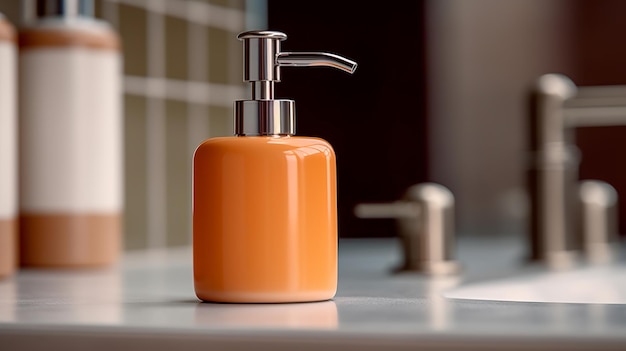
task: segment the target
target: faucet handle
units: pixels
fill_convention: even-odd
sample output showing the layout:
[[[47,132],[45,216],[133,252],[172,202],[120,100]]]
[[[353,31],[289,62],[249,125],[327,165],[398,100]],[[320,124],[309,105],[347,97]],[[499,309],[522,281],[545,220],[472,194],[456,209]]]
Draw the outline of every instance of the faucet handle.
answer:
[[[617,254],[615,244],[618,239],[618,195],[616,190],[609,184],[605,182],[597,180],[586,180],[579,183],[579,198],[582,206],[581,209],[583,248],[583,252],[586,259],[592,263],[606,263],[615,259]]]
[[[454,196],[448,189],[441,185],[434,183],[421,183],[409,187],[401,200],[389,203],[359,204],[354,209],[355,215],[360,218],[395,218],[397,223],[399,237],[402,243],[404,264],[397,271],[413,271],[420,272],[430,275],[447,275],[459,273],[459,266],[454,259],[455,240],[454,225]]]
[[[420,205],[415,201],[398,200],[398,201],[387,203],[365,203],[357,204],[353,210],[357,218],[382,218],[405,219],[418,219],[420,212]]]

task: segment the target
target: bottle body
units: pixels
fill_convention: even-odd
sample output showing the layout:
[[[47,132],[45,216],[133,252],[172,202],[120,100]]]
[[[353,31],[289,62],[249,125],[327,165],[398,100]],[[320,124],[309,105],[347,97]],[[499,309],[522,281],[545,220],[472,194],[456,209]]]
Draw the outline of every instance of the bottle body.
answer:
[[[199,146],[194,156],[193,185],[193,234],[194,280],[196,295],[203,301],[253,303],[274,302],[298,302],[327,300],[335,295],[337,284],[337,221],[336,198],[336,163],[333,148],[323,139],[300,137],[245,136],[209,139]]]
[[[5,19],[0,16],[0,278],[12,275],[15,271],[17,264],[17,168],[17,140],[16,91],[16,58],[17,52],[15,42],[15,28]]]
[[[45,267],[74,267],[107,265],[115,261],[120,251],[121,223],[123,194],[122,175],[121,64],[118,36],[105,23],[86,17],[67,21],[60,18],[47,18],[21,30],[19,35],[20,51],[20,172],[22,181],[20,188],[20,256],[22,265]]]

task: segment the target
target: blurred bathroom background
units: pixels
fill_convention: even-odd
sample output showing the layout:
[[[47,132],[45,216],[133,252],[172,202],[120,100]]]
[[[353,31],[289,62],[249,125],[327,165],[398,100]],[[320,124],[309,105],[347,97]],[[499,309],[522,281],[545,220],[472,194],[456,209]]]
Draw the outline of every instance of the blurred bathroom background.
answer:
[[[279,0],[95,0],[96,16],[110,22],[121,35],[124,60],[125,177],[125,246],[127,250],[186,245],[191,243],[191,157],[198,144],[205,138],[232,134],[232,101],[249,97],[242,79],[241,43],[235,38],[239,32],[251,29],[273,29],[288,34],[283,50],[338,52],[360,63],[353,77],[335,71],[283,69],[283,81],[276,86],[277,96],[297,100],[297,134],[322,137],[334,145],[338,160],[339,229],[341,237],[394,236],[394,220],[363,220],[352,215],[355,204],[366,202],[389,202],[399,199],[408,186],[430,180],[447,186],[456,196],[456,218],[458,235],[487,235],[524,234],[526,227],[525,173],[527,130],[527,93],[536,78],[545,73],[564,73],[580,85],[626,84],[626,48],[621,41],[626,30],[626,2],[618,0],[439,0],[376,2],[323,0],[312,2]],[[620,194],[626,194],[626,165],[622,160],[622,150],[626,150],[626,127],[596,127],[577,130],[577,140],[582,152],[581,179],[602,179],[612,184]],[[0,11],[19,27],[21,1],[0,0]],[[626,206],[620,207],[620,233],[626,229]]]

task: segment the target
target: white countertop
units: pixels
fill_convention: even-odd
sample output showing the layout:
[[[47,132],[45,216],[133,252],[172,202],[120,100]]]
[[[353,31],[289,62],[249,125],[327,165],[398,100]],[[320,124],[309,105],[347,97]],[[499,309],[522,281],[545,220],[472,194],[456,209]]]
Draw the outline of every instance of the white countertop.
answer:
[[[458,279],[432,279],[411,273],[393,274],[389,272],[399,261],[399,247],[394,239],[354,239],[340,241],[339,280],[338,294],[333,301],[298,304],[260,304],[252,305],[199,303],[193,292],[190,248],[126,254],[119,266],[97,271],[22,270],[15,277],[0,281],[0,350],[53,349],[73,350],[138,349],[164,350],[283,349],[372,350],[435,349],[439,350],[530,349],[626,349],[626,304],[581,304],[484,301],[446,298],[443,293],[456,286],[520,272],[522,242],[513,238],[460,240],[457,253],[464,270]]]

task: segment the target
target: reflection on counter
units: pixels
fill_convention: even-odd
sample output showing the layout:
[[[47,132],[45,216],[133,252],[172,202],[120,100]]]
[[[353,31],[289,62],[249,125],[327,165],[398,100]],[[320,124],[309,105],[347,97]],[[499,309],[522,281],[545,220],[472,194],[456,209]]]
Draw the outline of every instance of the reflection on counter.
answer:
[[[13,279],[7,280],[0,283],[0,297],[7,302],[0,305],[0,321],[14,321],[44,323],[63,323],[70,320],[75,323],[104,324],[116,324],[122,321],[122,278],[118,270],[112,269],[105,270],[63,271],[23,270]],[[25,306],[37,306],[37,308],[22,308]]]
[[[334,329],[338,327],[338,315],[335,301],[318,302],[287,304],[226,304],[198,303],[195,309],[195,323],[202,326],[225,327],[235,326],[240,327],[271,328],[289,328]]]
[[[0,298],[5,301],[17,301],[17,288],[15,283],[13,279],[9,278],[3,281],[0,281]],[[16,320],[16,304],[0,304],[0,322],[10,322]]]
[[[446,297],[450,298],[459,299],[522,302],[609,304],[626,304],[626,265],[617,263],[611,265],[591,266],[569,271],[559,272],[543,271],[535,273],[523,274],[492,281],[468,284],[446,292]]]

